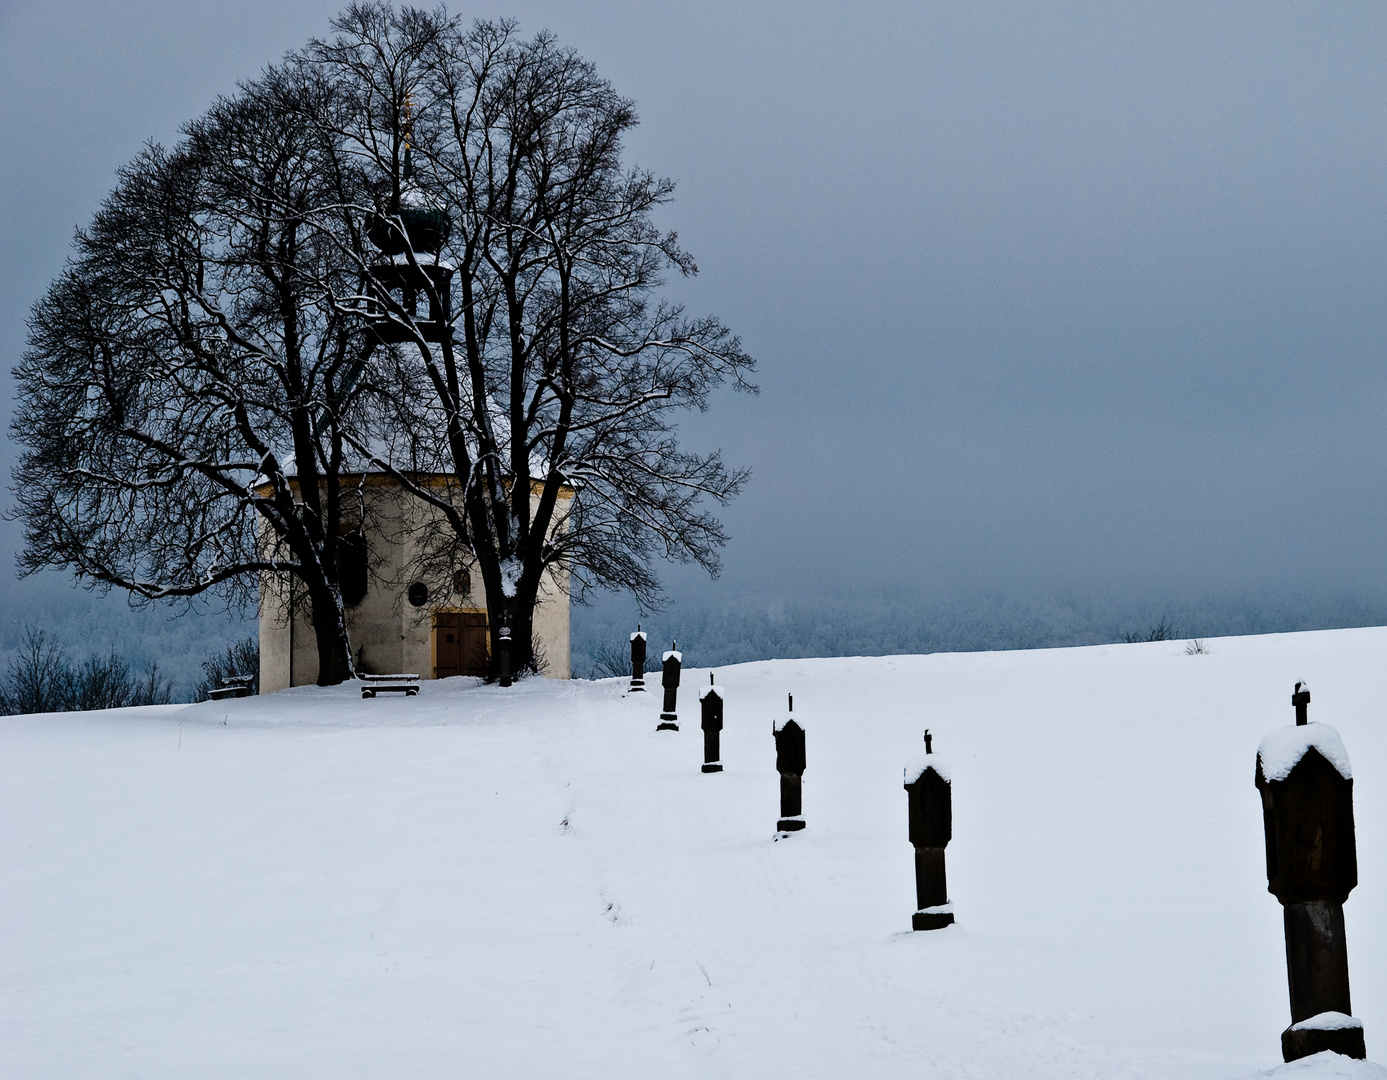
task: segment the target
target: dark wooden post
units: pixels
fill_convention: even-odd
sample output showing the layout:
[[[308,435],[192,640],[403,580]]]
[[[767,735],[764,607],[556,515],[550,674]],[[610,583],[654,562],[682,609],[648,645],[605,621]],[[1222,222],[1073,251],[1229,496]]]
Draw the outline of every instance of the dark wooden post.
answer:
[[[1292,698],[1298,724],[1269,733],[1259,746],[1255,782],[1263,802],[1268,889],[1283,905],[1289,992],[1292,1024],[1281,1035],[1283,1058],[1288,1062],[1329,1049],[1353,1058],[1366,1058],[1362,1023],[1352,1017],[1346,943],[1342,906],[1357,882],[1356,846],[1352,804],[1352,776],[1346,752],[1337,731],[1327,725],[1308,722],[1309,691],[1305,683],[1297,683]]]
[[[915,850],[915,865],[917,908],[912,918],[913,929],[918,931],[942,928],[954,922],[954,916],[948,898],[945,862],[945,849],[952,836],[951,783],[947,767],[932,751],[932,738],[927,729],[924,735],[926,753],[905,768],[904,787],[908,794],[909,838]]]
[[[632,671],[632,677],[628,692],[645,692],[644,674],[646,657],[647,635],[641,631],[639,622],[637,631],[630,636],[630,644]]]
[[[779,832],[790,832],[805,829],[805,823],[802,812],[802,774],[806,766],[805,732],[793,717],[793,695],[789,695],[788,717],[783,721],[772,724],[776,747],[776,767],[780,775],[781,804],[780,809],[781,818],[776,825]]]
[[[512,685],[510,662],[511,658],[511,632],[509,626],[503,622],[498,633],[498,644],[499,682],[501,687],[508,687]]]
[[[704,734],[704,762],[701,772],[710,773],[724,771],[720,760],[720,732],[723,726],[723,698],[721,689],[715,684],[713,675],[710,671],[710,685],[702,690],[699,696],[701,705],[701,727]]]
[[[662,685],[664,693],[663,708],[656,730],[679,730],[676,709],[677,689],[680,682],[682,655],[677,649],[677,641],[672,643],[672,649],[664,654],[662,660]]]

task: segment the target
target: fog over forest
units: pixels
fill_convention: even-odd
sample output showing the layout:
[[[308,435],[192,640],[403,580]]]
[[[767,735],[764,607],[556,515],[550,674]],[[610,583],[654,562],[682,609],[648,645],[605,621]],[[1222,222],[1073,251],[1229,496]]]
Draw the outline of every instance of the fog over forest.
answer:
[[[548,27],[636,102],[642,119],[626,158],[678,181],[675,201],[659,216],[700,264],[697,278],[669,281],[665,296],[725,320],[760,363],[758,398],[724,393],[681,426],[683,442],[754,470],[746,493],[719,514],[731,535],[719,580],[671,566],[667,610],[642,614],[620,596],[574,609],[574,673],[586,673],[641,620],[656,641],[677,636],[692,664],[786,656],[1051,646],[1121,640],[1164,624],[1182,637],[1387,623],[1387,309],[1387,8],[1372,6],[1006,4],[657,4],[520,0],[501,7],[449,6],[465,15],[516,17],[525,35]],[[61,269],[72,238],[146,139],[169,142],[218,95],[327,27],[340,4],[313,0],[43,4],[20,0],[0,7],[0,352],[6,425],[27,310]],[[0,574],[0,651],[12,651],[27,624],[45,627],[80,652],[120,646],[138,663],[155,659],[189,691],[200,660],[249,627],[215,610],[176,621],[73,589],[58,574],[20,582]],[[0,522],[0,555],[11,568],[21,531]],[[0,459],[7,476],[17,450],[4,442]]]

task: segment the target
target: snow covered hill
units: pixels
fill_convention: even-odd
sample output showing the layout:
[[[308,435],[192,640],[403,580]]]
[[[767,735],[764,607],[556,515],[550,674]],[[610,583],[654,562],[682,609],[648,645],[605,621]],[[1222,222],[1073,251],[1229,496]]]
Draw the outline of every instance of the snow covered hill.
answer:
[[[708,670],[685,668],[680,731],[655,733],[659,693],[624,696],[624,682],[526,682],[506,691],[462,678],[426,685],[418,698],[362,701],[351,688],[303,688],[245,701],[0,719],[0,1075],[7,1077],[587,1077],[1236,1078],[1256,1076],[1387,1078],[1377,1066],[1327,1055],[1277,1068],[1288,1013],[1280,906],[1266,891],[1254,758],[1262,735],[1295,719],[1288,698],[1298,678],[1312,686],[1311,718],[1337,727],[1353,762],[1361,883],[1345,905],[1355,1014],[1363,1020],[1370,1059],[1387,1052],[1387,628],[1213,640],[1208,655],[1187,655],[1183,641],[1043,651],[758,662],[716,671],[727,698],[721,774],[702,775],[696,697]],[[901,768],[919,753],[925,726],[952,767],[954,827],[947,868],[957,923],[944,931],[910,933],[914,894]],[[777,842],[778,790],[771,728],[790,691],[807,734],[806,831]]]

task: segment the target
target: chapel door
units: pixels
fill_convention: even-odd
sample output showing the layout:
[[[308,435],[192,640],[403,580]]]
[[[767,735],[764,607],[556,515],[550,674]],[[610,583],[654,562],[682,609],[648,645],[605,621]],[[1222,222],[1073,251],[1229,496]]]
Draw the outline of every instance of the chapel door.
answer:
[[[435,667],[434,678],[444,678],[463,674],[462,661],[463,657],[459,614],[451,612],[436,612],[433,617],[434,623]]]
[[[443,678],[460,675],[485,676],[487,657],[487,621],[485,613],[465,612],[435,612],[433,626],[435,657],[434,678]]]
[[[460,623],[460,655],[462,674],[477,676],[485,676],[487,672],[488,646],[487,617],[485,613],[462,613],[458,616]]]

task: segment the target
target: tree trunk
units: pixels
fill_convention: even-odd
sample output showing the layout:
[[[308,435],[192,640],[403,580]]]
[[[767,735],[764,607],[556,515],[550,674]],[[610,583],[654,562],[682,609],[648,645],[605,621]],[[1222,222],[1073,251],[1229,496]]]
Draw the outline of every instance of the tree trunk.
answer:
[[[533,643],[533,598],[527,603],[523,597],[505,597],[499,588],[494,591],[487,590],[488,621],[491,647],[487,679],[490,683],[500,678],[501,639],[500,632],[503,625],[510,628],[509,672],[512,678],[519,678],[523,673],[535,671]]]
[[[513,610],[511,616],[511,671],[513,677],[525,672],[535,671],[533,649],[533,600],[527,602],[520,596],[513,603]]]
[[[344,613],[339,594],[325,583],[315,587],[309,585],[311,616],[318,653],[318,671],[317,686],[337,685],[355,676],[351,647],[345,624]]]

